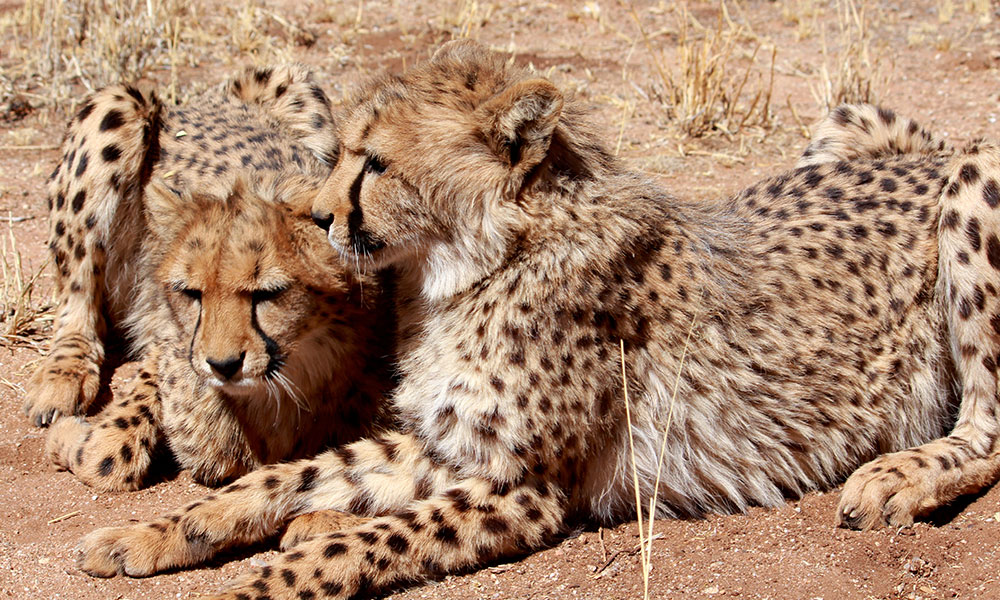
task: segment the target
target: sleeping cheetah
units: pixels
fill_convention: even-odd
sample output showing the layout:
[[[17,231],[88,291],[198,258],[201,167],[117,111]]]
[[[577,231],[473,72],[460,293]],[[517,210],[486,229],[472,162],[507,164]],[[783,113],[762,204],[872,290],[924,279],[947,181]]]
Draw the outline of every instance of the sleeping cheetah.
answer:
[[[88,100],[70,125],[63,159],[51,182],[51,244],[58,270],[59,309],[51,353],[35,375],[25,409],[38,425],[85,411],[96,393],[107,325],[125,327],[143,366],[125,393],[103,409],[94,425],[72,416],[54,421],[47,445],[53,462],[72,471],[87,484],[103,490],[135,489],[145,482],[160,442],[165,441],[180,465],[201,482],[214,485],[272,461],[313,454],[330,443],[345,443],[373,430],[385,388],[383,361],[391,328],[376,280],[349,275],[310,219],[307,205],[335,159],[336,139],[328,101],[303,67],[248,70],[218,92],[182,108],[164,108],[153,94],[128,86],[107,87]]]
[[[789,496],[834,485],[865,462],[845,487],[840,516],[848,526],[903,525],[960,494],[992,483],[997,475],[996,362],[1000,249],[997,183],[1000,148],[981,145],[954,156],[933,152],[821,162],[763,181],[725,202],[693,206],[675,200],[653,182],[620,166],[590,126],[579,104],[544,79],[534,79],[473,42],[447,44],[430,61],[400,76],[384,76],[364,87],[340,124],[341,156],[312,208],[334,247],[363,270],[393,266],[399,271],[399,384],[392,398],[400,424],[397,432],[350,444],[311,460],[266,467],[216,494],[148,523],[97,530],[83,540],[79,565],[93,576],[142,576],[203,561],[225,548],[266,538],[288,517],[322,508],[344,510],[373,519],[340,531],[318,532],[217,598],[346,598],[544,548],[574,520],[614,521],[634,516],[633,471],[647,501],[657,481],[658,515],[690,515],[780,504]],[[959,390],[962,410],[950,436],[942,436]],[[631,402],[623,402],[623,368]]]

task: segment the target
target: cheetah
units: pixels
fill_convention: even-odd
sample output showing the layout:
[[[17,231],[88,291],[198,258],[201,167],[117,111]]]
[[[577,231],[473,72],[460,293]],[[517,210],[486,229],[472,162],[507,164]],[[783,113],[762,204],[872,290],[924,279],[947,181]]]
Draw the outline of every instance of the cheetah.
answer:
[[[721,203],[684,204],[642,175],[625,169],[608,150],[578,101],[472,41],[457,41],[403,75],[378,77],[362,87],[339,123],[341,149],[334,170],[314,200],[313,216],[338,252],[361,269],[396,268],[399,382],[391,397],[399,425],[396,431],[349,444],[306,461],[266,466],[213,495],[146,523],[96,530],[83,539],[78,566],[93,576],[142,576],[202,562],[225,548],[266,539],[290,516],[332,508],[370,519],[340,530],[316,529],[274,561],[212,598],[348,598],[542,549],[579,521],[613,522],[635,516],[634,485],[647,501],[655,493],[658,516],[686,516],[778,505],[809,490],[830,488],[850,474],[838,515],[850,527],[899,526],[997,478],[996,364],[1000,247],[996,177],[1000,148],[983,144],[959,153],[877,151],[846,161],[828,159],[765,180]],[[958,423],[941,438],[960,399]]]
[[[308,455],[371,433],[381,418],[388,374],[382,365],[390,350],[391,314],[377,279],[349,274],[309,217],[309,203],[327,174],[337,148],[329,101],[302,66],[247,70],[217,91],[182,108],[165,108],[153,93],[122,84],[106,88],[87,100],[71,124],[62,161],[51,180],[51,246],[56,261],[59,308],[51,352],[35,374],[26,409],[37,425],[53,423],[46,444],[52,461],[96,489],[137,490],[152,476],[162,447],[199,482],[215,486],[269,462]],[[137,378],[90,423],[79,417],[95,398],[108,326],[125,330],[141,363]]]

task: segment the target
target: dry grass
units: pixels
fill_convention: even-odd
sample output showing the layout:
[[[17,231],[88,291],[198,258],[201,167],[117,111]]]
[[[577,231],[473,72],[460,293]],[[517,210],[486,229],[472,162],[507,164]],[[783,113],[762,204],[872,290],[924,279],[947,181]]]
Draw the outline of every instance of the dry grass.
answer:
[[[800,41],[810,38],[820,29],[821,6],[819,0],[782,0],[782,16],[784,20],[796,26],[795,38]]]
[[[738,24],[731,19],[726,2],[720,0],[720,9],[714,27],[705,27],[688,11],[686,3],[678,5],[676,11],[678,25],[675,64],[679,65],[676,71],[663,67],[667,62],[662,55],[654,50],[650,37],[643,28],[634,8],[628,7],[651,57],[659,80],[652,93],[667,110],[668,114],[684,136],[698,137],[720,132],[731,137],[749,127],[771,128],[774,116],[771,105],[776,49],[772,44],[769,48],[746,25]],[[770,53],[770,69],[758,69],[757,60],[762,50],[765,57]],[[740,58],[745,58],[746,66],[741,69],[736,65]]]
[[[40,305],[33,298],[36,283],[47,265],[48,260],[32,272],[25,273],[21,254],[18,248],[12,225],[14,219],[8,216],[7,221],[7,235],[0,237],[0,267],[3,277],[3,288],[0,300],[0,346],[27,345],[39,349],[39,343],[52,319],[50,314],[51,304]]]
[[[11,50],[0,58],[0,103],[16,96],[28,98],[34,106],[59,107],[71,112],[83,91],[90,91],[115,81],[132,81],[145,77],[159,79],[168,85],[168,97],[175,100],[179,97],[177,70],[247,58],[257,62],[280,62],[289,60],[291,46],[314,44],[316,36],[287,18],[267,10],[256,0],[244,0],[234,5],[210,2],[189,3],[182,0],[26,0],[21,7],[0,16],[0,45]]]
[[[644,516],[632,429],[631,405],[628,393],[624,340],[620,340],[623,392],[628,428],[629,446],[632,464],[633,485],[637,515],[637,525],[639,537],[639,549],[643,583],[643,600],[649,600],[649,581],[652,568],[652,541],[658,537],[653,534],[653,525],[655,520],[659,488],[668,436],[672,423],[680,381],[691,340],[697,321],[697,313],[692,319],[682,351],[671,396],[667,420],[665,424],[658,456],[656,476],[653,487],[653,492],[649,500],[645,518],[646,529],[644,529]]]
[[[858,3],[854,0],[838,0],[836,6],[838,27],[835,52],[828,48],[825,30],[822,34],[822,63],[819,70],[818,81],[810,86],[814,96],[823,111],[828,111],[842,103],[879,103],[891,81],[893,64],[885,59],[887,49],[876,45],[875,35],[879,28],[878,11],[872,11],[867,2]]]
[[[980,25],[987,25],[991,23],[993,18],[993,4],[992,0],[966,0],[956,3],[955,0],[938,0],[938,18],[939,22],[944,23],[950,22],[954,17],[959,8],[963,9],[976,17]]]

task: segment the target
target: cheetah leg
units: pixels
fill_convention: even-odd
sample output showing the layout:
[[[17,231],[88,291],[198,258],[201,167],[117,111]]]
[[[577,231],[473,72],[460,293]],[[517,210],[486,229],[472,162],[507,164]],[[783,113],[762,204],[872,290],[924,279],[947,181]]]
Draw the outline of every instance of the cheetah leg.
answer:
[[[357,527],[372,520],[370,517],[360,517],[341,511],[323,510],[306,513],[292,519],[286,527],[279,544],[280,550],[287,550],[309,539],[319,535]]]
[[[843,525],[867,529],[878,525],[905,526],[961,495],[980,490],[1000,479],[997,360],[1000,355],[1000,180],[1000,147],[981,144],[956,157],[955,169],[942,196],[939,232],[939,270],[938,293],[946,308],[953,354],[963,394],[958,420],[950,435],[916,448],[883,456],[863,466],[846,482],[838,512]]]
[[[451,471],[425,456],[421,443],[413,435],[393,433],[380,438],[359,441],[309,460],[266,466],[243,477],[219,492],[151,522],[122,527],[98,529],[84,538],[78,563],[81,569],[94,576],[111,576],[122,573],[132,576],[145,576],[168,569],[195,565],[230,547],[257,542],[276,534],[291,517],[322,509],[343,511],[362,516],[373,516],[402,510],[416,500],[439,494],[456,480]]]
[[[103,411],[93,425],[78,417],[61,417],[51,426],[47,440],[47,451],[54,465],[70,471],[86,484],[101,491],[137,490],[145,480],[152,462],[154,451],[163,436],[159,425],[161,408],[156,383],[156,359],[155,352],[146,357],[137,377],[125,391],[121,399],[117,399]]]
[[[500,559],[526,553],[544,546],[562,529],[565,516],[563,500],[544,485],[521,485],[499,496],[488,481],[472,479],[462,481],[441,495],[414,504],[402,512],[378,518],[358,527],[310,539],[278,557],[272,564],[242,578],[231,588],[211,599],[234,600],[264,596],[277,600],[308,598],[350,598],[378,593],[403,582],[423,579],[470,568]]]
[[[58,304],[50,352],[30,379],[24,410],[35,426],[46,426],[62,415],[82,414],[97,395],[104,352],[103,340],[107,331],[106,315],[123,317],[134,282],[132,276],[142,225],[141,187],[148,170],[149,154],[154,144],[159,104],[152,94],[145,95],[131,86],[111,86],[92,95],[71,124],[63,148],[65,157],[50,181],[50,248],[55,260]]]
[[[809,144],[796,164],[796,168],[832,162],[882,158],[902,154],[940,154],[948,152],[945,144],[911,119],[897,115],[891,110],[865,104],[843,104],[831,111],[817,127]]]

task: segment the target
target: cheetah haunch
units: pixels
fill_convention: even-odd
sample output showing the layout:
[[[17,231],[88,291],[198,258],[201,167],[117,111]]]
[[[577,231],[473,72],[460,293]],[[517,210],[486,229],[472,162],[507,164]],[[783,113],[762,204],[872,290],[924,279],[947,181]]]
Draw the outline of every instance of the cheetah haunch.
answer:
[[[628,428],[634,437],[639,490],[648,499],[659,472],[658,514],[687,515],[781,504],[787,496],[831,486],[867,460],[876,459],[849,480],[842,506],[843,520],[852,526],[898,525],[996,478],[996,293],[1000,286],[1000,228],[993,211],[1000,151],[984,146],[951,160],[946,154],[906,155],[838,162],[833,157],[758,184],[724,203],[696,206],[679,203],[649,180],[618,165],[575,103],[546,80],[530,78],[472,42],[457,42],[403,76],[380,78],[364,88],[341,122],[341,156],[312,209],[336,249],[366,269],[394,266],[400,272],[401,382],[393,397],[401,426],[394,434],[357,442],[309,461],[263,468],[216,495],[148,523],[99,530],[84,538],[79,566],[92,575],[145,575],[202,561],[229,546],[268,537],[290,515],[335,508],[374,518],[345,530],[314,535],[217,598],[345,598],[543,548],[573,520],[616,521],[635,514]],[[964,393],[958,424],[950,436],[910,450],[942,435],[957,379]],[[619,343],[624,342],[632,418],[625,421]]]
[[[311,455],[331,444],[355,440],[375,427],[387,379],[377,366],[387,352],[376,331],[387,324],[376,280],[348,274],[309,217],[309,205],[336,154],[336,139],[327,98],[303,68],[249,70],[227,84],[222,94],[203,96],[184,108],[166,108],[150,93],[128,86],[110,86],[87,100],[71,124],[62,161],[51,180],[51,247],[56,259],[59,306],[51,350],[34,377],[25,409],[38,425],[54,421],[47,443],[52,460],[95,488],[107,490],[141,487],[155,465],[156,449],[164,440],[179,464],[204,483],[216,484],[243,474],[266,462]],[[66,415],[82,414],[96,396],[108,325],[126,329],[142,364],[138,377],[90,423]]]

